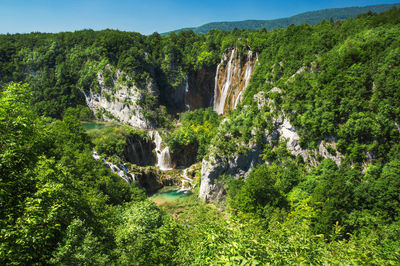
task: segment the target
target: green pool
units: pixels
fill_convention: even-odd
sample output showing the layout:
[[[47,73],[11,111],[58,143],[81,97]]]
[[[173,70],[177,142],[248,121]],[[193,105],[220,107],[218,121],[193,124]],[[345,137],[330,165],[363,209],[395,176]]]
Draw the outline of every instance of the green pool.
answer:
[[[170,190],[157,193],[152,196],[151,197],[151,198],[156,204],[161,205],[167,202],[175,201],[183,199],[191,195],[192,194],[189,192],[184,193],[179,191],[175,189],[174,190]]]
[[[102,129],[108,127],[109,127],[109,125],[105,123],[99,122],[83,122],[82,125],[87,131],[90,130],[98,129]]]

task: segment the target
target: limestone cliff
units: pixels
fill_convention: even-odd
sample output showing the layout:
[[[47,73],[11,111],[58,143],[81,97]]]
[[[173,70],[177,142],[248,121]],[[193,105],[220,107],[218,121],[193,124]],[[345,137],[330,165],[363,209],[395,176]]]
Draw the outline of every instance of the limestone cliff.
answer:
[[[89,89],[83,91],[88,106],[96,115],[107,121],[110,120],[116,120],[122,123],[126,123],[137,128],[153,128],[154,126],[144,115],[144,109],[139,103],[144,98],[143,94],[147,93],[154,94],[156,89],[151,81],[150,81],[145,89],[139,89],[135,84],[130,76],[123,72],[119,71],[115,71],[108,65],[106,69],[97,73],[97,79],[98,87]]]
[[[217,202],[221,201],[226,194],[221,175],[229,175],[236,179],[239,178],[247,178],[252,168],[262,163],[270,164],[268,161],[263,161],[260,156],[262,152],[261,148],[252,140],[247,143],[237,143],[238,149],[243,151],[232,154],[224,154],[219,151],[215,147],[211,147],[208,156],[202,161],[201,178],[201,183],[199,197],[208,202],[212,201]],[[262,91],[254,96],[254,102],[260,110],[267,106],[276,116],[269,118],[273,128],[269,130],[266,129],[263,133],[263,139],[264,145],[268,145],[272,148],[282,142],[286,142],[286,148],[293,156],[300,156],[310,165],[318,165],[318,156],[331,159],[339,165],[343,156],[336,149],[336,144],[335,139],[327,139],[319,143],[317,149],[306,149],[301,147],[299,143],[300,137],[297,131],[292,125],[288,116],[283,112],[278,112],[275,108],[274,101],[269,98],[268,93],[281,93],[280,89],[275,87],[267,93]],[[259,129],[255,128],[251,131],[254,138]],[[222,128],[224,123],[229,123],[229,119],[225,119],[220,126]],[[335,150],[333,155],[328,150]],[[243,108],[250,108],[248,105]],[[245,149],[239,149],[240,146]]]

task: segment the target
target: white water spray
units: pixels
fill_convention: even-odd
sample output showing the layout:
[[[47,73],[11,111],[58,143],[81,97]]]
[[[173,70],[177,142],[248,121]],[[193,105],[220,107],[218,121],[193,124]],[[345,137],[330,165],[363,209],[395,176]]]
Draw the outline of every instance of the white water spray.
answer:
[[[224,84],[222,85],[221,94],[219,98],[218,95],[218,91],[219,93],[218,86],[218,73],[220,65],[221,64],[218,65],[215,83],[214,104],[214,110],[219,114],[223,114],[224,112],[224,108],[226,99],[231,85],[232,79],[233,76],[232,73],[232,62],[234,58],[235,53],[235,49],[233,49],[226,68],[228,70]],[[237,71],[233,71],[233,74],[236,72]]]
[[[164,171],[172,169],[170,153],[169,148],[168,146],[161,150],[162,140],[161,136],[160,135],[157,131],[150,131],[149,134],[150,137],[154,142],[156,146],[157,163],[156,165],[159,169]]]

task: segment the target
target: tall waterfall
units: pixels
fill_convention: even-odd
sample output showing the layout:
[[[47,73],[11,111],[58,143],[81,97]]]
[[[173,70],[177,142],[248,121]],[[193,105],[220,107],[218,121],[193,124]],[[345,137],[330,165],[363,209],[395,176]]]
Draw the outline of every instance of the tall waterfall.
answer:
[[[218,114],[223,114],[229,110],[235,109],[237,105],[241,102],[245,90],[249,84],[252,75],[255,67],[255,64],[258,60],[258,54],[255,54],[249,49],[246,56],[240,56],[236,48],[230,52],[230,55],[226,54],[223,55],[220,63],[217,68],[215,79],[214,97],[213,108]]]
[[[190,111],[190,105],[188,100],[187,99],[189,91],[189,78],[187,74],[186,73],[185,80],[185,103],[186,111]]]
[[[219,91],[221,91],[220,95],[219,100],[214,102],[214,110],[219,114],[223,114],[224,112],[225,103],[227,95],[231,85],[232,79],[232,61],[234,57],[235,53],[235,49],[233,49],[226,68],[227,69],[227,73],[225,77],[225,82],[224,82],[221,90],[219,90],[218,85],[218,75],[219,73],[217,72],[216,76],[215,93],[214,95],[218,95]],[[233,74],[235,74],[235,71],[233,71]],[[217,69],[217,71],[219,67],[218,65]]]
[[[156,150],[157,162],[156,166],[161,170],[163,170],[163,171],[172,169],[172,166],[170,153],[169,148],[168,146],[161,150],[162,144],[162,139],[160,135],[157,131],[150,131],[149,134],[150,137],[154,142],[156,146]]]

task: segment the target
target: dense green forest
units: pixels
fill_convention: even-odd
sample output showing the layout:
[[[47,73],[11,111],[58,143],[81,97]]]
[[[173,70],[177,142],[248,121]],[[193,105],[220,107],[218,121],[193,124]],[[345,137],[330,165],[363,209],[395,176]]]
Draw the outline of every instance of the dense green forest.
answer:
[[[298,25],[306,23],[311,25],[315,25],[319,23],[323,20],[329,20],[331,19],[335,21],[340,20],[345,20],[351,17],[356,17],[357,15],[369,12],[380,13],[389,9],[394,6],[400,7],[400,4],[394,4],[392,5],[381,5],[361,7],[335,8],[321,10],[302,13],[291,17],[271,20],[251,20],[227,22],[216,22],[208,23],[198,27],[181,29],[174,31],[176,33],[183,30],[191,30],[198,34],[210,32],[212,30],[221,30],[230,31],[237,29],[259,30],[263,28],[270,30],[281,28],[285,28],[291,25],[291,24]]]
[[[364,264],[397,265],[400,258],[400,9],[394,8],[381,14],[368,13],[343,21],[324,21],[314,26],[307,24],[269,31],[235,30],[231,32],[213,30],[206,34],[183,31],[162,36],[156,33],[149,36],[112,30],[96,31],[89,30],[52,34],[37,33],[0,35],[0,261],[4,265],[111,265],[297,264]],[[144,132],[121,125],[87,134],[80,121],[94,118],[86,104],[83,91],[97,88],[96,75],[108,67],[129,73],[139,88],[144,90],[150,79],[156,82],[160,94],[144,96],[140,103],[168,136],[165,140],[171,151],[182,151],[188,146],[196,146],[196,162],[207,159],[215,149],[222,158],[246,152],[246,143],[255,143],[261,150],[263,163],[253,168],[246,179],[223,175],[218,180],[226,191],[224,200],[215,204],[207,204],[198,199],[199,186],[195,187],[192,195],[182,201],[157,206],[136,180],[129,184],[93,158],[93,148],[108,156],[118,155],[122,158],[126,135],[131,134],[148,138]],[[259,54],[259,59],[242,104],[221,118],[210,108],[189,111],[179,115],[169,98],[188,73],[216,67],[223,53],[234,47],[244,54],[248,48]],[[313,151],[321,141],[334,140],[328,150],[330,154],[342,153],[341,165],[314,153],[315,164],[289,152],[285,142],[268,143],[264,140],[266,133],[272,131],[279,117],[287,117],[299,133],[301,148]],[[255,99],[255,95],[264,95],[265,104],[260,106]],[[199,179],[200,171],[197,167],[195,177]],[[105,80],[113,78],[105,73]]]

